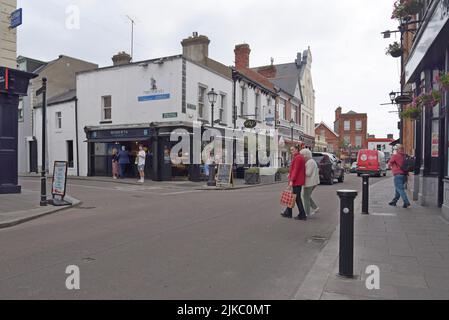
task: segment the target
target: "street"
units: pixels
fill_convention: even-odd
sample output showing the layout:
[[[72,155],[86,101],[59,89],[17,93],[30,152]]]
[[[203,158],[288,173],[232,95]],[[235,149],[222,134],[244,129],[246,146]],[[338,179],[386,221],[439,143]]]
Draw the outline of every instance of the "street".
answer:
[[[319,186],[313,197],[322,210],[306,222],[280,218],[279,196],[285,185],[279,184],[232,191],[198,191],[180,187],[149,187],[87,181],[69,180],[67,188],[70,195],[82,200],[81,206],[74,208],[11,228],[0,230],[0,299],[238,299],[292,299],[325,244],[322,240],[330,237],[339,222],[337,189],[361,189],[361,179],[347,174],[345,184]],[[66,268],[72,264],[80,268],[80,290],[69,291],[66,287]],[[26,178],[21,181],[23,188],[39,191],[39,179]],[[371,178],[372,184],[385,178]]]

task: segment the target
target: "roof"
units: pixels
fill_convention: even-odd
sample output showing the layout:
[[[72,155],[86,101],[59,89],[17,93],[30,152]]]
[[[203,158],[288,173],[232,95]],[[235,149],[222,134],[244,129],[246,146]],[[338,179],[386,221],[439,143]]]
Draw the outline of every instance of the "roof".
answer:
[[[298,68],[297,63],[287,63],[285,64],[273,65],[274,68],[276,68],[276,77],[272,78],[269,78],[269,80],[279,87],[292,96],[294,96],[297,86],[302,75],[305,69],[303,64]],[[261,67],[251,69],[257,72],[272,66],[263,66]]]
[[[341,136],[338,134],[327,125],[326,123],[322,122],[320,123],[315,126],[315,130],[322,125],[326,127],[331,133],[337,137]]]
[[[76,90],[70,90],[66,92],[57,96],[51,98],[47,100],[47,106],[49,106],[63,103],[72,101],[76,99]],[[42,103],[40,103],[36,105],[35,108],[40,108],[42,107]]]
[[[92,64],[92,66],[96,66],[96,70],[98,67],[98,65],[91,62],[68,56],[64,55],[59,55],[59,57],[47,63],[34,71],[34,73],[40,74],[39,73],[41,72],[54,64],[63,58],[68,58],[68,59],[80,61],[85,63]]]
[[[274,84],[267,79],[267,78],[255,71],[251,69],[247,68],[242,68],[240,69],[236,69],[237,72],[256,83],[275,94],[276,94],[276,90]]]

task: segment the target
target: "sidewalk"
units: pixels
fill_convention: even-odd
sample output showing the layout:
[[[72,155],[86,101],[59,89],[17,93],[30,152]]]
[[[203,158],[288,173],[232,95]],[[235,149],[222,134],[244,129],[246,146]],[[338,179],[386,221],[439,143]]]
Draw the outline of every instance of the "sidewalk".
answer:
[[[423,208],[415,204],[408,210],[403,209],[402,205],[395,208],[388,206],[394,194],[392,178],[373,185],[370,189],[370,216],[360,215],[361,193],[358,198],[355,217],[355,249],[354,266],[355,280],[349,280],[338,277],[339,233],[339,227],[319,256],[315,264],[297,293],[294,299],[303,300],[362,300],[371,299],[394,300],[449,299],[449,223],[441,217],[438,209]],[[365,285],[367,277],[366,268],[372,265],[378,266],[380,270],[380,290],[368,290]]]
[[[43,216],[55,213],[60,211],[80,204],[80,201],[71,197],[66,196],[65,200],[71,202],[73,206],[57,207],[50,205],[46,207],[40,207],[40,194],[39,192],[23,189],[21,194],[5,195],[0,195],[0,229],[10,227],[32,220],[37,219]]]

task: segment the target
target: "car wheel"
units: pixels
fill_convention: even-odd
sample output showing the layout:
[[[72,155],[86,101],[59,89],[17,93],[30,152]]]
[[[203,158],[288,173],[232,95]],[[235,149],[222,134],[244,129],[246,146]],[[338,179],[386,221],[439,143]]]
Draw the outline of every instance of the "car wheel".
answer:
[[[341,183],[344,183],[345,176],[344,173],[342,173],[340,178],[337,180]]]
[[[330,176],[329,183],[329,185],[333,185],[334,183],[335,178],[335,174],[332,172]]]

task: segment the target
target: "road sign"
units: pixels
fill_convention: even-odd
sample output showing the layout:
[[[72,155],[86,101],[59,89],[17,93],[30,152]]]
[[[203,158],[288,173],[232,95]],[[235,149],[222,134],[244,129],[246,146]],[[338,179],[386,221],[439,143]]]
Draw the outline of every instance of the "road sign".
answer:
[[[22,8],[21,8],[12,12],[10,18],[10,28],[13,29],[17,28],[18,26],[22,25]]]

